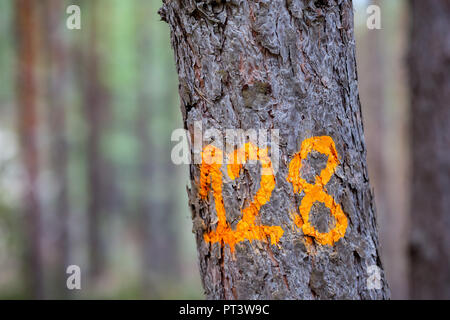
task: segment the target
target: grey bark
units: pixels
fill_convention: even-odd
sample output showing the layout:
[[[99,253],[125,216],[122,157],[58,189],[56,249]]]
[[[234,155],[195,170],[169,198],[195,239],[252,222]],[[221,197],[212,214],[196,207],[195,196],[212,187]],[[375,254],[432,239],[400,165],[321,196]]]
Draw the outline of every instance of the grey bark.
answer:
[[[412,188],[410,253],[411,275],[411,297],[417,299],[450,299],[450,198],[448,194],[450,187],[450,110],[449,106],[450,96],[450,25],[450,2],[443,0],[434,0],[430,1],[411,1],[412,23],[410,53],[410,67],[412,138]]]
[[[389,290],[381,266],[374,205],[368,179],[364,138],[357,84],[352,1],[248,0],[214,1],[166,0],[159,14],[169,23],[179,78],[179,91],[184,124],[192,137],[194,121],[202,121],[203,128],[280,129],[280,166],[275,178],[277,182],[269,203],[262,207],[260,215],[261,224],[281,226],[285,232],[278,246],[259,241],[238,243],[235,254],[230,253],[229,247],[204,242],[203,233],[214,229],[215,211],[211,194],[207,202],[198,198],[199,165],[190,165],[191,183],[189,197],[198,249],[200,271],[206,295],[208,299],[381,299],[389,297]],[[292,228],[293,223],[290,212],[298,209],[302,196],[295,195],[291,184],[286,181],[289,162],[306,138],[324,135],[331,136],[335,142],[341,162],[327,186],[328,193],[342,206],[349,223],[345,237],[332,246],[318,244],[313,240],[311,249],[301,232]],[[242,207],[251,200],[259,184],[259,170],[246,166],[247,174],[233,183],[225,183],[223,194],[228,221],[232,222],[233,217],[239,219]],[[329,211],[322,205],[316,202],[311,212],[317,228],[327,230]],[[309,165],[302,173],[304,178],[318,174],[325,165],[326,158],[310,153]],[[382,290],[367,289],[367,266],[375,265],[380,268]]]

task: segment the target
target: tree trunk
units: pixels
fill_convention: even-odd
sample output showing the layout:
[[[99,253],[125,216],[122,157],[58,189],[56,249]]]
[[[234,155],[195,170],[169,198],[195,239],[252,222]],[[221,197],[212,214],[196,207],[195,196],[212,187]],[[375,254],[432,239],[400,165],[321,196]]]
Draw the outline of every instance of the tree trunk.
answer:
[[[171,194],[160,194],[157,190],[164,189],[173,190],[176,173],[173,164],[167,161],[170,150],[170,144],[160,144],[157,139],[168,134],[169,130],[154,130],[151,125],[152,117],[168,123],[167,115],[173,113],[165,111],[165,106],[157,102],[155,92],[156,88],[149,89],[149,84],[154,82],[154,74],[165,68],[164,61],[158,66],[148,63],[148,58],[152,53],[152,48],[161,46],[165,40],[153,37],[158,31],[152,23],[148,23],[148,12],[154,10],[154,5],[149,1],[144,4],[136,7],[135,18],[148,27],[139,29],[136,39],[138,39],[137,48],[138,55],[137,59],[140,70],[138,82],[138,105],[136,125],[140,153],[138,169],[140,187],[139,194],[139,220],[142,238],[143,262],[144,279],[143,283],[147,296],[151,298],[161,298],[167,291],[167,287],[179,283],[180,275],[178,268],[180,264],[178,248],[178,235],[172,231],[177,223],[173,220],[177,217],[176,202]],[[166,102],[170,100],[166,97],[162,100]],[[171,98],[170,90],[166,90]]]
[[[153,45],[150,28],[142,28],[138,34],[137,52],[139,52],[138,65],[141,69],[139,83],[137,88],[138,104],[136,115],[136,137],[139,142],[138,182],[140,186],[138,198],[138,207],[140,230],[142,238],[143,278],[143,289],[146,295],[151,298],[161,298],[161,290],[165,283],[161,279],[168,267],[165,257],[172,253],[164,248],[170,230],[160,222],[163,215],[170,215],[163,211],[163,203],[155,194],[156,189],[162,187],[155,184],[155,178],[157,174],[158,160],[158,152],[152,137],[150,122],[152,114],[156,112],[151,92],[147,86],[151,81],[152,65],[146,64]],[[151,2],[146,2],[145,8],[136,8],[136,18],[144,24],[149,19],[147,14],[151,9]]]
[[[102,138],[105,130],[106,106],[106,96],[105,89],[101,81],[101,72],[98,50],[99,17],[98,19],[99,6],[98,2],[92,2],[90,5],[89,33],[86,45],[85,61],[84,78],[84,106],[85,116],[87,123],[87,169],[88,173],[87,186],[89,200],[87,212],[88,216],[88,229],[89,275],[92,280],[99,277],[103,271],[105,262],[105,248],[102,237],[101,228],[101,218],[105,207],[106,197],[105,186],[105,173],[108,169],[102,151]]]
[[[411,273],[411,297],[417,299],[450,299],[450,198],[448,194],[450,187],[450,110],[449,106],[450,96],[450,66],[449,62],[450,52],[450,2],[443,0],[420,1],[416,0],[411,2],[412,16],[412,23],[410,53],[410,70],[412,133],[412,168],[411,241],[410,253]]]
[[[55,249],[56,254],[55,269],[56,267],[54,278],[56,285],[54,295],[66,296],[68,292],[65,285],[66,271],[69,261],[69,227],[68,223],[69,215],[68,176],[68,155],[66,121],[66,112],[65,110],[67,102],[64,97],[65,85],[68,75],[66,65],[68,57],[68,53],[67,46],[62,35],[62,26],[59,14],[63,8],[62,3],[58,0],[47,0],[42,3],[44,10],[43,16],[46,38],[47,68],[48,72],[47,77],[47,83],[48,119],[51,142],[51,164],[56,184],[56,189],[54,203],[54,212],[57,222],[56,226]]]
[[[362,106],[365,138],[367,149],[367,161],[371,186],[374,188],[377,218],[380,229],[379,235],[384,268],[391,291],[391,298],[396,299],[404,299],[408,297],[408,259],[407,254],[408,212],[406,206],[409,193],[406,169],[408,165],[408,151],[404,147],[409,145],[405,138],[409,134],[406,123],[407,121],[406,84],[403,65],[403,50],[406,31],[405,24],[405,4],[401,1],[390,1],[372,0],[371,4],[381,6],[382,30],[373,30],[363,27],[359,28],[356,33],[358,72],[360,76],[358,83]]]
[[[252,166],[220,168],[205,161],[201,165],[190,165],[191,185],[189,196],[198,248],[200,270],[206,295],[211,299],[381,299],[389,297],[389,291],[381,265],[374,207],[367,174],[366,153],[357,84],[352,3],[348,1],[260,0],[205,1],[173,0],[165,2],[159,14],[169,23],[179,78],[179,90],[185,127],[194,138],[194,122],[200,121],[204,129],[215,128],[222,132],[228,128],[251,129],[279,129],[279,170],[272,169],[265,149],[255,149],[250,143],[241,161],[260,160],[261,170]],[[205,160],[210,156],[222,154],[219,149],[205,149],[202,155]],[[380,281],[374,289],[370,282],[373,270]],[[270,142],[272,159],[276,155],[276,138]],[[225,177],[222,192],[220,182],[221,177]],[[260,184],[262,188],[250,202]],[[227,222],[222,221],[226,210]],[[205,145],[212,142],[205,137]]]
[[[37,93],[36,68],[36,53],[37,49],[36,38],[36,2],[32,0],[19,0],[15,2],[17,42],[18,69],[17,88],[18,129],[25,174],[24,185],[24,204],[26,236],[25,240],[26,270],[31,295],[35,298],[43,298],[44,291],[43,284],[42,226],[38,191],[39,157],[37,142],[38,116],[36,99]]]

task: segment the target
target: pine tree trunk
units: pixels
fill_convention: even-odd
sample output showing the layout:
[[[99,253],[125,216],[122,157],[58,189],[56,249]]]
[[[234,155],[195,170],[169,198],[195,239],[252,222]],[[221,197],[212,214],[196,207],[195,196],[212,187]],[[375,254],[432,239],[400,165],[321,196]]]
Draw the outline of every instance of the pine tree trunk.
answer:
[[[450,110],[449,106],[450,96],[450,35],[450,2],[445,0],[424,1],[416,0],[411,2],[412,20],[410,55],[411,112],[412,124],[412,184],[410,264],[411,272],[411,297],[417,299],[450,299],[450,199],[448,195],[450,188]]]
[[[389,297],[389,291],[381,265],[374,206],[367,173],[366,153],[357,84],[352,3],[348,1],[252,0],[217,1],[167,0],[160,11],[162,18],[169,23],[179,78],[179,90],[185,127],[193,138],[195,121],[201,121],[203,129],[215,128],[221,131],[232,128],[249,129],[279,129],[280,158],[273,191],[264,198],[258,197],[251,205],[252,198],[261,183],[265,192],[270,188],[271,178],[258,178],[260,169],[245,165],[238,178],[231,182],[224,164],[223,203],[227,217],[226,227],[222,225],[217,211],[221,211],[220,193],[205,188],[213,174],[203,172],[197,164],[190,165],[191,185],[189,196],[198,248],[200,270],[206,295],[210,299],[381,299]],[[330,217],[330,210],[321,201],[312,201],[311,211],[305,203],[312,199],[309,190],[297,175],[316,186],[325,181],[324,172],[328,172],[329,181],[322,189],[333,198],[334,207],[342,209],[343,214]],[[302,148],[318,149],[319,140],[326,141],[329,156],[314,151],[302,156],[302,170],[291,162]],[[244,230],[238,241],[217,237],[213,232],[230,228],[234,230]],[[367,283],[372,269],[378,269],[381,288],[375,290]],[[259,212],[253,220],[245,217],[255,204]],[[337,165],[334,171],[323,170],[334,158]],[[327,239],[322,235],[329,234],[338,229],[339,236]],[[334,141],[336,152],[332,151],[330,140]],[[261,167],[268,165],[261,155]],[[250,229],[239,221],[244,218]],[[275,152],[273,140],[270,151]],[[323,177],[314,182],[315,175]],[[264,230],[260,225],[271,226]],[[205,139],[204,145],[212,142]]]
[[[153,66],[147,63],[152,48],[159,45],[151,35],[156,31],[149,28],[140,28],[137,38],[138,65],[141,70],[138,89],[138,105],[136,115],[136,138],[138,139],[140,152],[138,168],[138,179],[140,187],[138,205],[140,231],[142,238],[143,278],[143,289],[147,297],[154,298],[160,298],[167,289],[167,282],[163,279],[171,279],[174,275],[173,268],[175,261],[171,261],[170,257],[176,256],[176,237],[171,230],[172,226],[171,222],[174,212],[169,206],[172,198],[163,199],[155,194],[161,187],[157,181],[160,173],[166,180],[170,180],[171,174],[166,172],[166,164],[160,160],[167,158],[162,155],[161,149],[154,141],[150,123],[153,116],[157,116],[158,111],[152,92],[147,85],[153,81],[152,76]],[[148,24],[148,12],[152,10],[152,2],[146,2],[143,6],[136,7],[135,18],[139,20],[143,25]]]
[[[405,205],[409,198],[409,185],[406,172],[408,165],[408,143],[404,137],[409,135],[406,124],[408,112],[406,99],[407,95],[403,63],[404,57],[404,41],[407,29],[405,3],[398,1],[371,0],[371,3],[381,7],[382,30],[371,30],[364,27],[358,29],[356,33],[358,72],[366,77],[359,77],[358,84],[362,106],[365,140],[368,152],[367,159],[370,181],[371,185],[374,190],[377,213],[377,219],[380,229],[379,235],[384,268],[391,291],[391,299],[404,299],[408,297],[408,267],[407,247],[409,243],[407,235],[409,222],[408,211]]]
[[[38,119],[37,102],[36,59],[37,44],[35,35],[37,24],[35,1],[29,0],[19,0],[15,2],[17,42],[18,71],[17,88],[17,107],[18,129],[25,174],[24,185],[24,212],[26,236],[25,241],[25,271],[28,278],[29,291],[33,298],[43,298],[44,294],[43,281],[42,223],[39,197],[38,192],[39,156],[37,141]]]
[[[69,208],[68,181],[68,148],[66,118],[66,106],[67,102],[64,97],[65,85],[67,80],[68,74],[66,66],[69,57],[67,47],[63,37],[59,15],[63,7],[59,0],[47,0],[42,2],[43,8],[43,25],[46,35],[45,42],[47,57],[47,79],[48,122],[51,142],[51,165],[55,179],[56,185],[56,189],[54,203],[54,214],[57,222],[56,226],[55,249],[56,255],[54,280],[56,284],[55,295],[66,296],[68,292],[65,286],[66,274],[66,269],[69,263]]]
[[[102,147],[102,140],[105,130],[106,112],[106,97],[105,88],[101,79],[101,60],[99,59],[98,46],[99,36],[100,30],[99,26],[100,22],[98,16],[100,9],[98,2],[92,2],[90,7],[89,32],[85,50],[84,63],[85,67],[83,77],[84,107],[87,129],[87,181],[88,207],[87,211],[88,217],[88,228],[89,274],[90,279],[95,279],[101,275],[104,269],[106,253],[105,252],[106,248],[102,238],[101,225],[102,215],[104,211],[106,201],[105,182],[105,173],[108,169],[104,157]],[[107,196],[115,197],[112,194]]]

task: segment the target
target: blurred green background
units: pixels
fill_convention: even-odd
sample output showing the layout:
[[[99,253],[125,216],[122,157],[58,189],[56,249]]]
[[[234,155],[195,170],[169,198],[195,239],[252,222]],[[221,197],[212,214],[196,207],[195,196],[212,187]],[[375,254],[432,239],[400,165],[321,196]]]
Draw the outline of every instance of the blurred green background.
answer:
[[[28,298],[203,299],[195,245],[187,199],[188,167],[173,165],[170,159],[172,130],[182,127],[175,67],[170,42],[168,25],[160,21],[157,12],[162,3],[156,0],[87,0],[83,1],[45,0],[1,0],[0,8],[0,298]],[[360,93],[363,107],[371,181],[375,189],[384,261],[394,298],[407,298],[406,226],[408,173],[406,128],[408,116],[404,70],[404,56],[407,22],[404,1],[377,1],[382,9],[382,30],[368,30],[366,26],[368,0],[354,0]],[[82,289],[70,291],[66,288],[66,267],[72,264],[80,266],[82,273]],[[66,9],[72,3],[81,7],[82,30],[68,30]],[[19,108],[25,94],[28,99],[28,108]]]

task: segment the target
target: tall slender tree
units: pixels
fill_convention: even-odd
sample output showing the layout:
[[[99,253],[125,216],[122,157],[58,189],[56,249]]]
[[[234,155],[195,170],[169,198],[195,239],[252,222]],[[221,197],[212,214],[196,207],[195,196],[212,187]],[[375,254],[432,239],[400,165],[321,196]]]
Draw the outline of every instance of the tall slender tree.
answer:
[[[99,56],[99,37],[100,21],[99,16],[100,6],[97,1],[89,2],[83,2],[85,8],[88,8],[89,20],[88,19],[89,30],[84,49],[83,56],[83,64],[84,68],[83,79],[83,100],[87,131],[87,169],[88,211],[87,209],[88,230],[89,274],[92,280],[99,276],[104,269],[105,259],[105,249],[101,229],[101,222],[106,202],[106,173],[109,169],[106,163],[102,147],[102,139],[104,136],[107,117],[107,101],[106,88],[102,82],[101,71],[101,60]],[[108,198],[113,195],[108,195]]]
[[[168,195],[157,196],[157,190],[161,188],[157,181],[161,181],[158,177],[164,177],[163,181],[165,188],[172,189],[176,174],[171,163],[167,161],[167,154],[170,154],[169,146],[165,143],[161,144],[157,139],[162,135],[167,135],[168,131],[158,131],[151,125],[152,117],[158,117],[163,121],[171,121],[166,119],[167,113],[164,105],[158,104],[156,89],[149,88],[148,84],[154,82],[156,73],[165,67],[164,61],[159,61],[159,65],[148,63],[149,55],[154,54],[153,48],[160,48],[165,39],[155,36],[158,31],[157,24],[148,20],[148,12],[154,10],[155,5],[149,2],[135,8],[136,12],[136,17],[144,27],[140,28],[137,34],[137,51],[139,55],[137,59],[140,70],[138,84],[138,107],[136,123],[137,134],[140,145],[140,162],[138,167],[141,184],[139,205],[143,251],[145,290],[152,297],[160,297],[166,289],[168,279],[172,280],[171,285],[180,279],[177,268],[179,263],[177,259],[178,249],[177,243],[178,235],[172,231],[174,227],[174,218],[176,214],[175,205],[172,197]],[[171,99],[166,96],[163,101],[167,102]]]
[[[162,19],[169,23],[179,78],[179,91],[184,124],[191,138],[196,138],[194,127],[213,128],[224,134],[226,129],[279,129],[279,170],[272,169],[267,149],[248,144],[236,154],[242,161],[259,160],[261,171],[249,166],[222,166],[215,161],[226,152],[215,145],[202,150],[203,163],[190,165],[191,183],[189,198],[197,243],[201,276],[207,297],[213,299],[381,299],[389,297],[389,291],[381,265],[374,205],[367,174],[366,155],[357,82],[352,2],[348,0],[288,0],[229,0],[165,0],[160,12]],[[276,152],[276,140],[270,142],[272,157]],[[193,158],[199,153],[192,140]],[[204,145],[213,144],[211,138],[205,137]]]
[[[412,22],[409,59],[410,68],[412,140],[412,185],[410,257],[411,297],[417,299],[450,299],[450,198],[448,194],[450,187],[450,79],[450,34],[450,2],[445,0],[432,0],[428,1],[412,0],[411,4]]]
[[[67,48],[67,44],[62,33],[64,29],[61,23],[61,13],[63,9],[62,2],[58,0],[46,0],[40,3],[43,8],[43,23],[42,27],[45,31],[45,47],[47,67],[47,93],[46,98],[48,109],[48,115],[49,133],[51,141],[50,148],[50,160],[55,182],[54,209],[53,213],[56,218],[56,232],[55,243],[57,247],[55,249],[56,254],[55,271],[55,293],[59,296],[66,294],[67,290],[65,286],[66,271],[69,261],[69,224],[68,226],[69,212],[68,177],[68,147],[66,121],[66,115],[67,101],[64,96],[68,79],[67,67],[69,60],[69,53]]]
[[[25,174],[24,185],[24,221],[26,233],[25,246],[25,270],[31,295],[35,298],[43,298],[44,294],[43,281],[42,227],[40,204],[38,191],[39,161],[39,153],[37,139],[37,133],[39,121],[37,106],[37,93],[36,60],[37,51],[36,32],[37,23],[36,10],[36,2],[32,0],[19,0],[15,2],[15,18],[17,38],[17,108],[18,130]]]
[[[149,123],[151,119],[150,115],[150,111],[152,107],[152,101],[150,91],[144,88],[144,84],[150,82],[149,76],[151,71],[147,65],[145,72],[140,73],[141,77],[138,82],[142,85],[137,88],[137,97],[138,95],[136,118],[136,135],[140,145],[139,162],[137,166],[137,172],[140,182],[138,206],[142,251],[143,267],[143,289],[149,296],[154,297],[158,295],[157,280],[158,272],[161,271],[158,265],[161,261],[161,255],[166,254],[158,249],[159,240],[162,235],[162,227],[158,227],[157,218],[160,209],[157,205],[151,191],[153,183],[152,178],[156,175],[154,146],[151,136]],[[136,38],[138,39],[137,48],[139,65],[145,66],[144,60],[149,53],[151,45],[151,38],[148,33],[145,33],[146,29],[142,28]],[[141,22],[147,19],[147,14],[148,10],[143,10],[135,13]],[[147,8],[149,4],[145,3]]]
[[[371,185],[374,189],[378,221],[380,228],[380,242],[385,271],[391,290],[393,299],[404,299],[408,297],[407,247],[408,243],[407,232],[408,219],[406,205],[409,194],[406,169],[408,161],[405,138],[408,134],[407,121],[405,79],[403,64],[404,41],[407,27],[405,10],[406,6],[403,1],[396,1],[373,0],[369,3],[376,5],[381,8],[382,29],[369,29],[364,26],[357,29],[356,35],[358,70],[360,75],[359,80],[359,85],[364,123],[365,139],[368,151],[367,158]],[[361,6],[361,12],[365,13],[366,6]]]

